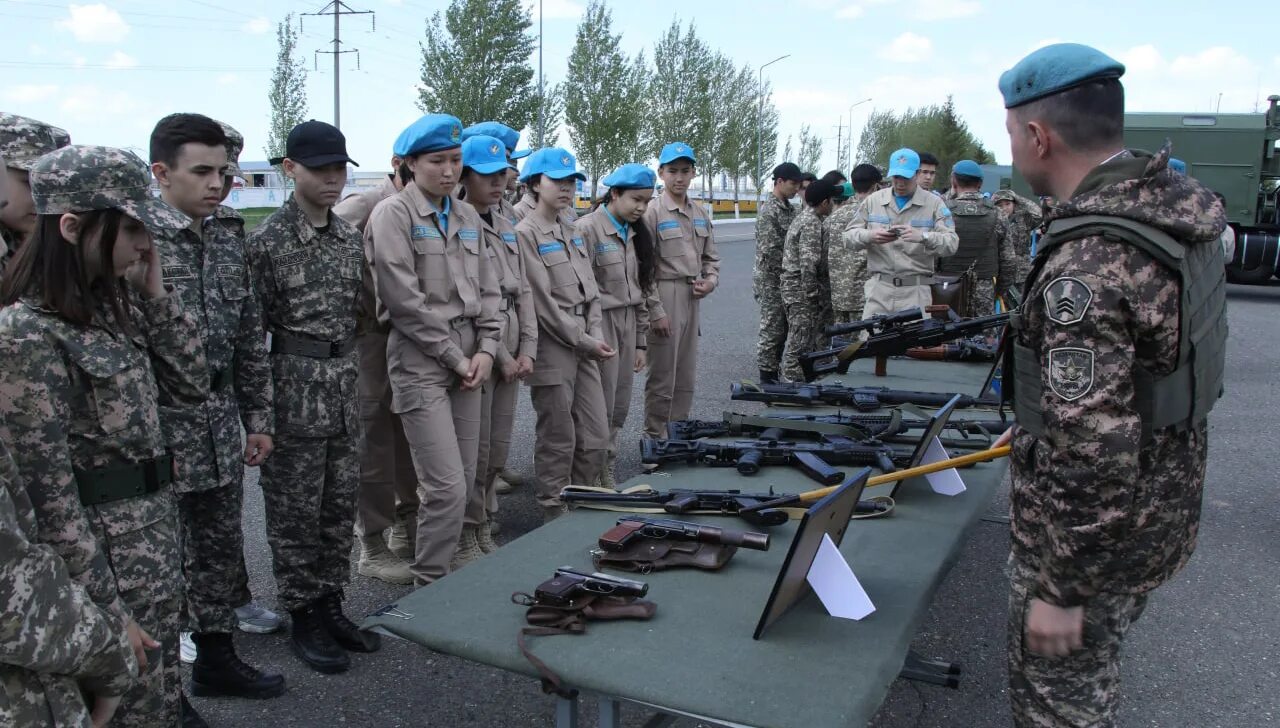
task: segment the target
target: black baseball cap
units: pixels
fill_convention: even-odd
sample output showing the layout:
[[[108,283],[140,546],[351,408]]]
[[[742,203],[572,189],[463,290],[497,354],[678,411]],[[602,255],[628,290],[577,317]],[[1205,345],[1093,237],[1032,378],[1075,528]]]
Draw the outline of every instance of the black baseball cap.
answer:
[[[799,181],[802,177],[802,173],[799,167],[795,163],[789,162],[783,162],[775,167],[772,174],[775,180]]]
[[[279,164],[286,158],[309,168],[321,167],[340,162],[349,163],[355,166],[360,166],[347,155],[345,136],[336,126],[317,120],[310,120],[299,124],[292,129],[287,137],[285,156],[269,159],[270,164]]]

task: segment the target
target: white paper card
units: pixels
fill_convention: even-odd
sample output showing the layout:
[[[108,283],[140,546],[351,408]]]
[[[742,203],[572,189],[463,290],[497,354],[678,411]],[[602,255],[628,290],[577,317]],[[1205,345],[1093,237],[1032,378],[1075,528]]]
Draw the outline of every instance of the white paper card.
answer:
[[[949,496],[954,496],[964,492],[967,488],[955,467],[938,472],[929,474],[925,476],[934,492]],[[939,439],[935,436],[927,449],[921,463],[925,465],[946,460],[950,457]]]
[[[831,616],[859,620],[876,611],[874,606],[844,557],[829,535],[825,534],[807,576],[807,580]]]

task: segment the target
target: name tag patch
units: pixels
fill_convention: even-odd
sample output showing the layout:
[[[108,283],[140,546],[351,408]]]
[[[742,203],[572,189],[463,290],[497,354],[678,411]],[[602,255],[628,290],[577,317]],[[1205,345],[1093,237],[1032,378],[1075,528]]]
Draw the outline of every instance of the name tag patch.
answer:
[[[674,220],[666,220],[658,222],[657,231],[662,231],[672,229],[679,228],[679,222]]]
[[[551,241],[549,242],[540,243],[537,248],[539,255],[545,255],[551,253],[565,250],[564,244],[558,241]]]
[[[578,237],[572,237],[572,241],[576,248],[583,249],[584,245],[582,238]]]
[[[223,264],[215,266],[216,274],[221,277],[238,278],[242,278],[244,274],[244,266],[233,264]]]
[[[614,252],[620,250],[620,246],[616,243],[608,242],[598,242],[595,246],[595,252],[598,254],[604,254]]]
[[[458,231],[458,238],[464,240],[479,240],[479,232],[475,229],[464,228]]]
[[[503,241],[510,245],[516,244],[517,240],[515,233],[511,232],[504,232],[500,234],[503,240]]]
[[[441,234],[434,226],[414,225],[411,230],[411,239],[436,238],[443,238]]]
[[[313,251],[305,250],[300,250],[272,257],[272,261],[275,267],[281,268],[299,264],[306,261],[314,255]]]
[[[165,280],[193,280],[197,277],[190,266],[182,265],[164,265],[162,268],[162,278]]]
[[[708,226],[708,221],[704,219],[700,218],[695,218],[692,222],[696,229],[698,227],[705,228]]]

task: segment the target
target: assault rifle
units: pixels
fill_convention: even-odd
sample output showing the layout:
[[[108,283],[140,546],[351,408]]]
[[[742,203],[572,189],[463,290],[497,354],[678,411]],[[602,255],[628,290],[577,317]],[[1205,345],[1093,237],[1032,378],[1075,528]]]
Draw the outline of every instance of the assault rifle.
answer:
[[[821,376],[835,372],[842,374],[847,373],[851,362],[857,359],[900,355],[913,348],[928,347],[971,336],[988,329],[1005,325],[1011,315],[1007,313],[963,320],[948,308],[943,317],[918,319],[919,309],[915,309],[917,318],[909,321],[891,320],[878,327],[869,327],[872,332],[866,340],[847,342],[832,341],[840,344],[828,349],[801,354],[798,359],[805,379],[809,383]],[[845,324],[827,328],[828,331],[854,325]]]
[[[931,347],[919,347],[908,349],[905,353],[907,357],[915,359],[941,361],[994,362],[999,348],[998,344],[984,336],[975,336]]]
[[[786,383],[756,385],[752,384],[732,383],[731,388],[731,399],[735,400],[806,406],[825,405],[844,407],[853,407],[860,411],[873,411],[883,407],[907,404],[935,408],[945,406],[957,394],[900,390],[872,387],[850,387],[832,384]],[[976,397],[961,394],[956,407],[999,407],[1001,403],[998,398]]]
[[[827,485],[840,484],[844,479],[844,474],[832,465],[874,465],[886,473],[909,461],[911,453],[898,451],[876,440],[860,441],[841,436],[826,436],[819,442],[800,442],[781,439],[785,431],[779,428],[769,428],[761,432],[758,439],[723,443],[701,440],[665,440],[643,437],[641,443],[641,461],[646,464],[681,463],[699,463],[715,467],[735,467],[740,474],[747,476],[756,475],[763,465],[782,465],[794,467],[815,481]]]
[[[900,311],[884,314],[875,315],[863,320],[831,325],[825,328],[823,332],[826,336],[846,336],[850,334],[865,331],[877,332],[896,326],[922,320],[925,314],[924,310],[919,307],[914,307]]]
[[[742,509],[753,508],[782,497],[773,493],[746,493],[736,490],[721,491],[709,490],[674,489],[663,492],[653,490],[638,492],[606,492],[578,490],[571,486],[561,491],[560,498],[566,504],[594,504],[641,508],[659,508],[670,514],[677,515],[700,511],[707,511],[718,514],[739,516],[757,527],[773,527],[787,522],[789,515],[778,509],[761,509],[748,512]]]
[[[925,430],[929,425],[931,420],[903,417],[899,411],[886,415],[855,414],[799,415],[795,414],[756,416],[724,411],[721,421],[686,420],[669,422],[668,437],[672,440],[690,440],[748,435],[755,436],[769,428],[781,428],[787,437],[813,437],[817,434],[843,435],[862,439],[895,437],[914,431]],[[947,422],[946,429],[961,435],[996,436],[1009,426],[1004,420],[964,420],[954,419]]]

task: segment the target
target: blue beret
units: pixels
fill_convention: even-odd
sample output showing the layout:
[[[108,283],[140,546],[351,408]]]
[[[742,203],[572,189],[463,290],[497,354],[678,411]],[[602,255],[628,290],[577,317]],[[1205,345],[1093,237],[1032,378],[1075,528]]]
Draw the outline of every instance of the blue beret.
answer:
[[[979,165],[974,161],[970,160],[960,160],[952,168],[953,173],[960,176],[964,176],[982,178],[984,177],[983,171]]]
[[[462,140],[465,141],[472,137],[481,135],[496,138],[504,145],[507,152],[509,153],[514,151],[519,139],[519,132],[504,124],[494,121],[487,121],[471,125],[462,130]]]
[[[1043,47],[1034,51],[1000,76],[999,85],[1006,108],[1013,108],[1075,87],[1094,80],[1120,78],[1126,70],[1122,63],[1091,47],[1072,43],[1061,43]]]
[[[608,188],[629,189],[654,188],[656,184],[656,174],[645,165],[637,163],[629,163],[621,167],[603,179],[602,184]]]
[[[483,135],[475,135],[462,142],[463,166],[483,175],[490,175],[509,169],[504,146],[498,138]]]
[[[1177,173],[1185,176],[1187,172],[1186,163],[1180,159],[1171,157],[1168,162],[1168,168]]]
[[[687,159],[696,165],[696,159],[693,149],[687,144],[680,142],[674,142],[664,146],[659,156],[659,164],[664,165],[682,158]]]
[[[460,120],[453,116],[445,114],[426,114],[413,123],[400,134],[393,147],[393,153],[398,156],[405,157],[416,154],[446,150],[456,148],[461,145],[462,126]]]
[[[903,148],[895,151],[890,155],[888,177],[896,176],[906,178],[913,178],[919,169],[920,161],[918,153],[908,148]]]
[[[585,180],[585,175],[576,169],[576,161],[573,155],[566,150],[556,147],[538,149],[528,159],[520,176],[520,181],[526,181],[533,176],[540,174],[558,180],[569,178],[573,178]]]

